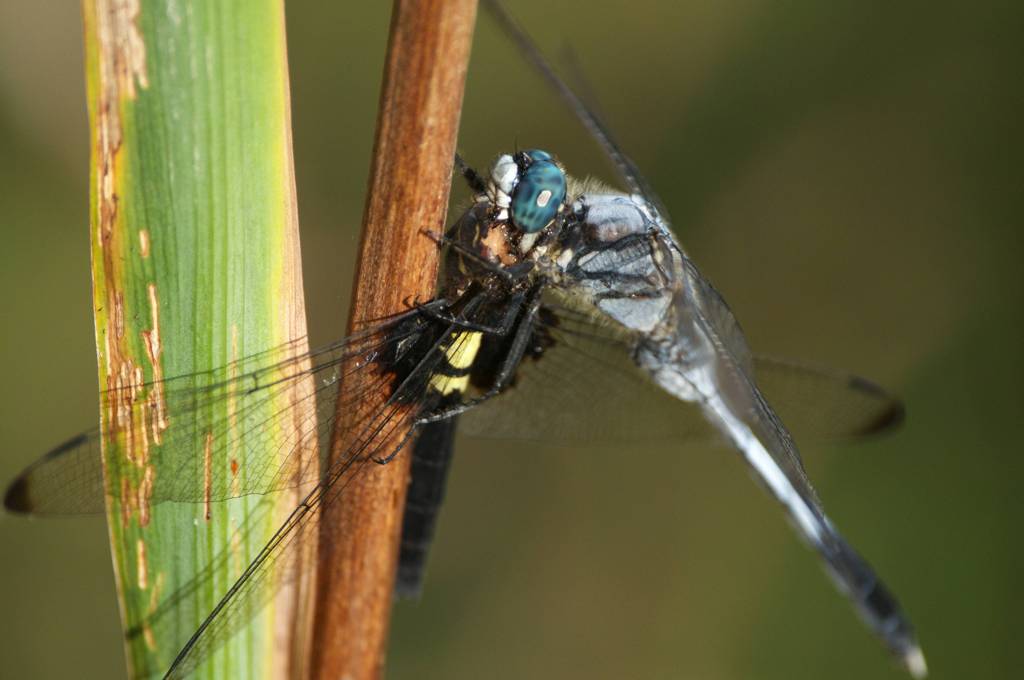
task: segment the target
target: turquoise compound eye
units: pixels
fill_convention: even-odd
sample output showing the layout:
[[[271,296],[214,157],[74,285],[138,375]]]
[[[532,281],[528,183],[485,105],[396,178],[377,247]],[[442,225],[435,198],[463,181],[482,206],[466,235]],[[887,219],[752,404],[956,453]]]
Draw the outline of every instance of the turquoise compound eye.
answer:
[[[529,159],[532,161],[553,161],[554,159],[552,155],[545,151],[540,149],[532,149],[521,152],[521,156]]]
[[[511,196],[511,218],[514,225],[525,233],[536,233],[548,226],[554,219],[565,198],[566,192],[566,179],[563,171],[552,159],[551,155],[539,150],[532,150],[523,153],[521,157],[529,162],[520,172],[519,180]]]

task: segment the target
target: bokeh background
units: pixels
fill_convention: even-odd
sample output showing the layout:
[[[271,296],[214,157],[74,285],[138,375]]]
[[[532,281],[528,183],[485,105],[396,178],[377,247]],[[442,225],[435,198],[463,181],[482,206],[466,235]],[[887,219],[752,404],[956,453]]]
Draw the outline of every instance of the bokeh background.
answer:
[[[856,446],[805,448],[804,459],[835,522],[885,576],[916,622],[935,678],[1011,678],[1020,672],[1021,541],[1022,297],[1022,36],[1024,5],[1017,3],[766,2],[566,1],[522,0],[513,10],[568,73],[584,70],[600,109],[666,201],[682,243],[729,300],[758,351],[848,367],[903,394],[909,417],[899,434]],[[770,501],[729,451],[651,446],[578,449],[464,440],[460,447],[423,600],[396,607],[388,672],[389,678],[904,678],[860,625]],[[0,351],[0,478],[6,479],[59,439],[94,423],[97,409],[87,230],[88,143],[79,12],[74,3],[0,2]],[[288,13],[295,141],[306,288],[313,342],[327,341],[343,331],[367,176],[390,3],[291,3]],[[0,677],[109,678],[124,674],[110,563],[103,520],[35,521],[0,516]],[[479,166],[513,145],[554,149],[574,172],[613,178],[597,147],[482,15],[468,82],[460,147]]]

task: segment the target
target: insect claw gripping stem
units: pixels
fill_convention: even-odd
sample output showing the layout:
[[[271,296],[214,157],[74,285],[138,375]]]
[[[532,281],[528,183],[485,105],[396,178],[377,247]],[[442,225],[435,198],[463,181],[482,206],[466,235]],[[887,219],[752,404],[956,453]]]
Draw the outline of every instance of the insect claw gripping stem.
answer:
[[[419,312],[423,312],[425,307],[432,301],[425,302],[421,302],[419,294],[404,297],[402,303],[402,304],[410,309],[414,309]]]
[[[443,246],[448,239],[444,235],[434,231],[430,229],[422,229],[420,232],[435,242],[439,246]]]

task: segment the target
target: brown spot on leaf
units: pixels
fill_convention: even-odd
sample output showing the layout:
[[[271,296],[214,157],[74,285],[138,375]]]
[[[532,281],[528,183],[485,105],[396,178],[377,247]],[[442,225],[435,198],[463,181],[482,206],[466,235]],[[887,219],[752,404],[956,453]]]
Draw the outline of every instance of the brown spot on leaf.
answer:
[[[140,245],[140,253],[142,258],[148,258],[150,254],[150,243],[148,230],[142,228],[138,233]]]
[[[155,469],[153,465],[146,465],[142,481],[139,486],[138,493],[139,524],[144,527],[148,525],[150,520],[150,509],[154,483]]]
[[[144,641],[147,647],[151,651],[156,651],[157,646],[154,634],[148,622],[144,622],[142,625],[142,632]]]
[[[146,553],[146,543],[141,539],[137,539],[136,545],[137,561],[137,581],[139,589],[144,590],[148,588],[148,563]]]
[[[163,572],[158,572],[156,576],[154,586],[151,590],[147,610],[147,615],[141,624],[142,634],[146,645],[152,651],[156,651],[156,642],[154,634],[151,627],[150,622],[156,613],[160,602],[160,596],[164,587],[165,577]]]
[[[147,287],[151,317],[151,329],[142,333],[142,337],[151,366],[153,378],[149,396],[152,413],[152,433],[154,442],[159,444],[161,440],[160,433],[168,428],[168,422],[163,390],[163,377],[161,360],[162,348],[159,320],[159,301],[155,284],[151,283]]]
[[[127,527],[131,519],[135,506],[134,499],[136,498],[132,492],[130,481],[127,477],[121,477],[121,491],[120,496],[122,525]]]
[[[157,573],[154,582],[153,587],[150,592],[146,615],[135,630],[140,631],[145,644],[150,651],[156,651],[157,645],[151,623],[157,612],[160,602],[160,597],[164,588],[165,576],[162,571]]]
[[[119,340],[123,338],[124,334],[124,300],[122,291],[116,291],[114,295],[113,306],[113,322],[115,337]]]
[[[119,212],[120,155],[123,139],[121,112],[124,101],[136,99],[138,88],[148,88],[144,42],[138,25],[140,0],[97,0],[93,10],[86,13],[87,32],[96,36],[95,87],[91,111],[94,129],[93,161],[96,172],[93,188],[96,207],[92,220],[95,235],[94,252],[101,259],[97,264],[97,309],[108,395],[104,410],[106,437],[129,462],[144,469],[138,488],[134,488],[135,475],[123,475],[120,479],[121,520],[127,523],[137,511],[140,524],[147,524],[149,517],[149,499],[152,495],[153,473],[148,464],[150,438],[145,431],[146,409],[136,410],[143,382],[143,370],[124,341],[128,327],[132,322],[124,300],[133,298],[125,292],[129,275],[125,268],[123,236],[129,232]],[[142,248],[148,251],[148,233]]]
[[[239,369],[237,362],[239,358],[239,334],[237,324],[230,324],[231,347],[229,375],[231,379],[237,378]],[[232,390],[227,401],[228,418],[231,435],[228,440],[234,442],[239,441],[237,433],[238,429],[236,392]],[[236,496],[240,494],[239,481],[237,476],[238,464],[236,459],[231,457],[231,473],[230,486],[231,494]]]

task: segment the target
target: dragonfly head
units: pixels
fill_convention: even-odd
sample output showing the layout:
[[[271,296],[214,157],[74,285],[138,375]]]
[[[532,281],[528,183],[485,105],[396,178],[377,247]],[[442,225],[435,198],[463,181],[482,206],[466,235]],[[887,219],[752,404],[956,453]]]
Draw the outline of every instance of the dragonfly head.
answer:
[[[566,175],[561,165],[550,153],[535,149],[502,155],[496,160],[491,171],[490,180],[493,202],[503,211],[507,210],[508,222],[525,236],[537,234],[555,222],[557,216],[565,210],[566,186]]]

